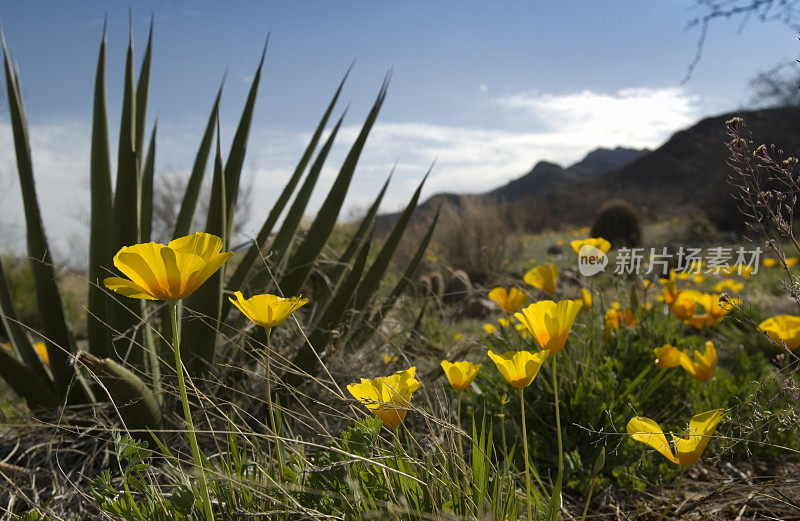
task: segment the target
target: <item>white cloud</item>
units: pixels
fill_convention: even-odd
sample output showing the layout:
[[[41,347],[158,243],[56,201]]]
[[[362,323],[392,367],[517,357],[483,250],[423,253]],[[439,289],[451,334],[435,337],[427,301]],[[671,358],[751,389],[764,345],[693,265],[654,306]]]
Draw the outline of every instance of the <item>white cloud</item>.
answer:
[[[671,132],[695,122],[699,114],[698,97],[688,94],[683,88],[672,87],[668,88],[632,88],[622,89],[612,94],[598,93],[588,90],[567,94],[542,94],[532,91],[514,94],[496,99],[495,103],[504,108],[519,111],[525,116],[542,125],[548,133],[556,133],[568,138],[572,142],[581,143],[592,142],[599,145],[613,143],[639,147],[644,146],[652,147],[661,143]]]

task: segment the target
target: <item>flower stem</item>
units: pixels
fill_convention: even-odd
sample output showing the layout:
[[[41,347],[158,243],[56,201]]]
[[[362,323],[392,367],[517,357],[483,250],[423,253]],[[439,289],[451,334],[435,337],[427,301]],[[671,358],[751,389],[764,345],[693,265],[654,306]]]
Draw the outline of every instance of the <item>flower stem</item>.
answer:
[[[184,413],[186,426],[192,452],[194,464],[199,474],[200,484],[200,488],[205,516],[207,521],[214,521],[214,517],[211,504],[204,468],[204,464],[197,440],[196,433],[192,418],[188,400],[180,351],[180,334],[178,326],[178,301],[169,301],[169,305],[172,324],[172,333],[173,347],[175,354],[176,369],[178,377],[179,391]]]
[[[663,521],[666,515],[672,508],[677,498],[682,482],[683,478],[685,474],[685,468],[681,468],[678,481],[672,498],[669,504],[666,509],[664,509],[661,515],[657,521]]]
[[[559,473],[563,472],[563,455],[562,438],[560,416],[559,398],[557,374],[557,360],[554,356],[553,360],[552,381],[554,395],[555,411],[558,448],[558,455],[559,453],[558,465]]]
[[[270,348],[271,327],[265,327],[266,335],[266,354],[265,358],[266,374],[266,386],[268,406],[268,412],[270,420],[270,427],[273,434],[276,438],[276,451],[278,459],[279,469],[278,476],[281,476],[283,471],[283,465],[281,449],[278,442],[278,434],[273,405],[271,391],[271,346]]]
[[[529,459],[527,437],[524,401],[524,388],[520,388],[520,399],[522,423],[523,443],[525,464],[526,486],[527,503],[528,517],[529,521],[533,521],[532,510],[532,505],[531,486],[529,464]]]
[[[594,474],[590,484],[590,488],[588,493],[583,511],[581,516],[580,521],[585,521],[588,510],[592,496],[593,490],[597,476],[597,474]]]

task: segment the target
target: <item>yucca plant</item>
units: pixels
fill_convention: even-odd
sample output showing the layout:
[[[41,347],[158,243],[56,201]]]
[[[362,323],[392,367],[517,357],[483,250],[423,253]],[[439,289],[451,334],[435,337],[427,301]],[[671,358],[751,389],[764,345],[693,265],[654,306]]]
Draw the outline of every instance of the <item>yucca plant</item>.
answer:
[[[105,84],[106,32],[104,27],[96,71],[91,146],[91,215],[89,253],[86,353],[77,357],[79,367],[87,368],[115,402],[129,403],[137,393],[144,407],[136,407],[135,418],[126,419],[143,428],[158,428],[161,420],[155,404],[161,403],[159,349],[164,349],[146,320],[164,312],[149,303],[116,297],[102,286],[102,279],[113,272],[113,255],[120,247],[150,240],[155,177],[156,125],[145,148],[153,22],[138,77],[134,74],[134,52],[132,35],[127,48],[117,159],[116,183],[113,188]],[[364,147],[386,95],[388,83],[386,79],[323,204],[310,227],[301,232],[300,222],[345,115],[338,119],[321,148],[317,151],[350,70],[346,71],[291,176],[257,234],[232,273],[218,272],[186,301],[182,329],[191,371],[203,371],[212,367],[221,332],[230,320],[231,307],[224,293],[239,290],[293,294],[301,292],[320,265],[322,253],[330,239]],[[68,326],[39,209],[34,180],[33,161],[22,99],[19,73],[11,61],[3,39],[5,78],[27,228],[28,254],[36,286],[37,301],[49,358],[49,371],[34,351],[26,326],[19,321],[1,265],[0,270],[0,313],[15,353],[0,352],[0,376],[34,408],[93,400],[92,390],[71,361],[79,351]],[[421,184],[389,237],[368,266],[374,220],[388,185],[388,179],[337,262],[325,289],[319,292],[306,324],[315,350],[323,352],[333,330],[343,326],[343,319],[353,328],[373,329],[401,293],[422,258],[432,234],[433,226],[423,239],[405,274],[385,297],[381,297],[381,283],[420,197]],[[226,161],[220,153],[219,110],[222,86],[217,94],[192,167],[174,229],[174,237],[190,234],[213,147],[212,181],[205,231],[222,237],[226,248],[230,248],[240,181],[266,49],[265,45]],[[309,355],[307,344],[294,361],[298,373],[313,373],[318,357]],[[150,388],[132,371],[122,370],[121,362],[149,375],[154,387]],[[285,209],[286,214],[279,228],[275,229]],[[171,338],[165,330],[160,337]]]

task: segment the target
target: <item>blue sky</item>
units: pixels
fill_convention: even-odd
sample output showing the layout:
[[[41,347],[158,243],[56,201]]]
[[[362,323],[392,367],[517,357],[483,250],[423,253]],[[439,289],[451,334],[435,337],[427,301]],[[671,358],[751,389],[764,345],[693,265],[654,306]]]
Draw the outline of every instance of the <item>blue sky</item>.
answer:
[[[687,21],[701,13],[692,0],[653,2],[631,0],[556,2],[335,1],[137,2],[0,2],[0,19],[9,47],[18,60],[34,146],[34,160],[47,231],[63,238],[57,247],[78,243],[88,197],[88,150],[93,77],[103,18],[108,15],[108,88],[113,144],[120,106],[122,69],[128,33],[128,7],[132,5],[138,69],[151,13],[156,14],[149,125],[159,114],[158,176],[181,176],[189,169],[216,90],[225,71],[229,72],[222,107],[223,149],[230,140],[268,30],[271,36],[245,171],[257,196],[251,229],[256,228],[294,165],[343,72],[355,60],[340,109],[350,104],[342,139],[323,178],[323,186],[331,180],[388,70],[393,71],[389,94],[373,136],[369,139],[347,207],[353,209],[367,205],[397,159],[398,169],[384,209],[393,211],[405,202],[433,159],[438,160],[425,195],[444,190],[471,192],[492,188],[520,175],[542,158],[568,165],[596,146],[658,146],[674,132],[704,116],[742,108],[751,98],[748,82],[756,73],[800,55],[796,34],[781,24],[751,21],[740,31],[739,20],[720,20],[711,27],[703,57],[690,82],[680,83],[695,52],[698,30],[686,30]],[[21,238],[19,198],[3,89],[0,108],[0,208],[0,224]]]

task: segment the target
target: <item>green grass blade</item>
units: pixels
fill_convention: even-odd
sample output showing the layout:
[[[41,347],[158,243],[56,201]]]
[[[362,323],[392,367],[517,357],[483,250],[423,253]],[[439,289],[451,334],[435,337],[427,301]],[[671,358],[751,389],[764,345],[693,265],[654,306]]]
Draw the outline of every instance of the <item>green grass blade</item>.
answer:
[[[141,178],[141,197],[140,220],[140,242],[151,242],[152,219],[153,207],[153,196],[154,174],[156,146],[157,126],[157,121],[154,125],[150,140]]]
[[[349,152],[331,189],[321,208],[318,212],[305,238],[291,257],[288,265],[291,270],[281,280],[281,288],[285,295],[294,295],[299,292],[311,271],[316,260],[326,243],[335,225],[340,212],[359,158],[365,144],[370,131],[376,120],[388,88],[388,75],[361,130],[359,135]]]
[[[106,44],[106,29],[104,25],[96,72],[92,128],[90,170],[90,223],[87,316],[88,351],[97,356],[107,356],[111,355],[109,330],[106,326],[107,320],[107,308],[105,294],[102,284],[102,279],[109,274],[111,266],[111,240],[113,211],[112,204],[111,167],[105,79]]]
[[[399,219],[393,230],[370,267],[359,286],[354,306],[357,311],[364,311],[376,292],[382,280],[399,245],[406,228],[417,206],[425,181],[430,173],[429,169]]]
[[[144,148],[144,140],[146,124],[146,117],[149,93],[150,75],[152,52],[153,26],[154,19],[151,15],[148,38],[136,88],[136,112],[135,135],[135,148],[140,163],[142,156],[142,152]]]
[[[72,337],[67,325],[62,299],[57,283],[49,248],[43,226],[35,185],[27,122],[19,90],[19,79],[12,71],[4,36],[2,40],[5,74],[9,111],[26,223],[28,252],[35,285],[38,309],[42,319],[47,348],[56,388],[60,396],[65,396],[75,371],[69,364],[69,354],[75,351]]]
[[[286,376],[285,380],[288,386],[299,385],[302,381],[302,373],[311,374],[318,363],[318,359],[314,349],[322,351],[330,339],[333,330],[341,321],[355,292],[364,270],[372,241],[371,235],[364,241],[352,268],[333,298],[322,314],[307,342],[302,345],[293,361],[293,366],[299,369],[299,373],[292,373]]]
[[[44,367],[43,363],[36,352],[27,335],[24,328],[19,321],[2,265],[0,260],[0,318],[14,350],[19,354],[23,361],[40,382],[43,387],[47,388],[51,393],[55,391],[50,377]]]
[[[180,237],[190,234],[202,186],[204,176],[213,141],[214,133],[218,122],[219,106],[225,80],[219,88],[200,146],[196,155],[191,174],[186,187],[176,222],[173,237]]]
[[[235,269],[227,284],[227,290],[236,291],[243,287],[248,276],[259,257],[262,248],[264,248],[273,228],[306,169],[316,148],[350,71],[348,69],[319,123],[291,177],[273,206],[267,218],[263,224],[255,240]],[[231,306],[230,301],[224,301],[222,316],[226,316]]]
[[[260,61],[250,88],[243,112],[233,140],[224,170],[226,197],[226,210],[227,208],[225,235],[231,235],[233,228],[241,174],[247,146],[257,94],[266,53],[269,36],[266,41]]]
[[[546,517],[547,521],[558,521],[560,516],[559,515],[561,504],[561,494],[563,474],[563,470],[558,472],[558,475],[553,490],[552,490],[548,507],[548,511]]]

